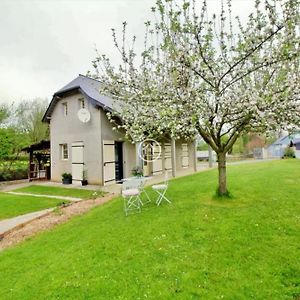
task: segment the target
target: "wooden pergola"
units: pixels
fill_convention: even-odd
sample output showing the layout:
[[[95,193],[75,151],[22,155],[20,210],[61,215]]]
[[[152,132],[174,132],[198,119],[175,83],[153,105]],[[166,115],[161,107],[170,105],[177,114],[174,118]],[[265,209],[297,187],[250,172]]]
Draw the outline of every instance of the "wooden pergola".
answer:
[[[48,140],[43,140],[38,143],[34,144],[33,144],[27,147],[22,149],[22,150],[27,152],[28,154],[29,152],[29,164],[28,177],[29,181],[36,180],[50,180],[51,176],[50,171],[50,141]]]

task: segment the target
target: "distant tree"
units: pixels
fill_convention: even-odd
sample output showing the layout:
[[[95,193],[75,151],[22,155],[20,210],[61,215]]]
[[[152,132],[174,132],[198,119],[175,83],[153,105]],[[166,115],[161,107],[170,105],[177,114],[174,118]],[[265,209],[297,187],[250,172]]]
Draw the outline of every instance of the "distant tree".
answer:
[[[246,144],[246,148],[248,152],[253,152],[253,149],[258,148],[262,148],[266,146],[265,137],[261,136],[257,134],[250,134],[249,138],[249,142]]]
[[[267,146],[272,144],[273,143],[277,140],[279,136],[277,132],[271,132],[265,136],[265,142]]]
[[[43,123],[42,120],[44,114],[47,108],[48,104],[47,99],[37,98],[33,100],[23,101],[18,104],[15,111],[16,120],[18,129],[22,132],[28,134],[29,139],[30,143],[36,143],[40,141],[45,139],[49,139],[49,128],[48,124]]]
[[[197,150],[200,151],[208,151],[208,147],[209,147],[207,143],[202,140],[198,143],[197,148]]]
[[[22,148],[28,145],[29,142],[26,134],[22,133],[15,128],[11,127],[7,127],[9,128],[0,128],[0,163],[1,169],[8,170],[9,170],[18,159],[21,153]]]
[[[10,110],[8,106],[5,104],[0,104],[0,124],[8,118],[10,114]]]
[[[245,153],[245,147],[243,142],[243,138],[241,137],[239,137],[234,144],[231,149],[227,152],[231,154],[236,154],[240,155]]]
[[[202,5],[196,0],[157,0],[157,5],[152,9],[156,17],[155,23],[146,22],[145,49],[141,56],[141,63],[137,62],[134,47],[135,37],[132,44],[126,37],[126,21],[123,25],[123,33],[119,42],[115,31],[113,31],[114,42],[122,57],[122,64],[116,69],[105,55],[98,55],[93,63],[98,78],[102,81],[101,92],[122,101],[121,124],[117,124],[117,128],[123,128],[133,140],[140,141],[146,136],[159,136],[166,135],[176,138],[183,137],[190,138],[199,133],[217,154],[218,160],[219,181],[218,194],[227,196],[226,169],[226,156],[239,137],[250,132],[264,132],[282,126],[299,125],[300,120],[299,99],[300,33],[299,0],[256,0],[254,12],[249,15],[247,23],[243,24],[238,17],[234,19],[231,12],[232,2],[228,0],[226,7],[221,0],[221,13],[217,16],[209,12],[205,0]]]

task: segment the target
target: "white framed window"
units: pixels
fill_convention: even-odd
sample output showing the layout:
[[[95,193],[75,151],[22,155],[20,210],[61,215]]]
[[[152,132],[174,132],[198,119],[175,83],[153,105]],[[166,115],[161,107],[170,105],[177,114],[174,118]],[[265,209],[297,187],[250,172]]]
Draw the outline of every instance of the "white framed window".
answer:
[[[63,102],[65,103],[62,103],[63,109],[63,115],[66,117],[68,114],[68,107],[67,102]]]
[[[61,156],[61,160],[68,160],[69,158],[68,144],[60,144],[60,150]]]
[[[86,108],[85,105],[85,99],[83,98],[79,98],[78,100],[79,104],[79,108],[81,109]]]

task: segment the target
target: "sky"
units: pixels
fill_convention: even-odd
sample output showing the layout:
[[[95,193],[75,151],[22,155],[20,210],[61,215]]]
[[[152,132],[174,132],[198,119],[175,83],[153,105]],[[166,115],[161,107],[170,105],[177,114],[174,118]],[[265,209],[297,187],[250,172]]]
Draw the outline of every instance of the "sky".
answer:
[[[141,43],[144,35],[144,22],[152,17],[150,9],[155,4],[155,0],[0,0],[0,103],[9,103],[32,99],[39,97],[51,99],[52,95],[58,90],[72,80],[79,74],[86,74],[88,70],[92,71],[91,62],[95,57],[95,46],[100,53],[104,53],[111,57],[112,61],[118,63],[118,53],[114,48],[111,33],[111,28],[121,29],[123,20],[128,22],[128,33],[136,36]],[[244,19],[249,12],[254,0],[234,0],[234,12]],[[219,7],[220,0],[208,0],[209,6],[213,10]]]

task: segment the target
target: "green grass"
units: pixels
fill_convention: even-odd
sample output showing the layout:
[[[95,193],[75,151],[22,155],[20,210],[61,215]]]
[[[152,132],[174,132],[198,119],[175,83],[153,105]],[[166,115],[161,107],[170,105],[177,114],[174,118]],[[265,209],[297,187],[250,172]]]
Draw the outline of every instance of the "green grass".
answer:
[[[48,208],[53,207],[61,203],[63,201],[60,199],[52,199],[40,197],[24,196],[15,195],[3,193],[0,193],[0,220],[13,217],[24,214],[45,209]],[[67,203],[68,201],[63,200]]]
[[[254,164],[236,165],[228,168],[228,182],[233,199],[219,200],[214,198],[216,187],[216,170],[206,172],[170,181],[168,196],[174,204],[157,207],[152,203],[139,214],[124,217],[122,199],[118,198],[81,216],[77,216],[69,222],[59,226],[49,232],[42,233],[18,246],[0,253],[0,299],[167,299],[273,299],[299,299],[300,293],[300,178],[299,173],[300,161],[290,160]]]
[[[92,197],[92,194],[96,191],[92,190],[85,190],[78,188],[68,188],[58,187],[48,186],[36,185],[32,185],[27,187],[21,188],[14,190],[14,192],[19,192],[35,194],[46,195],[62,196],[79,198],[84,199],[88,199]]]

